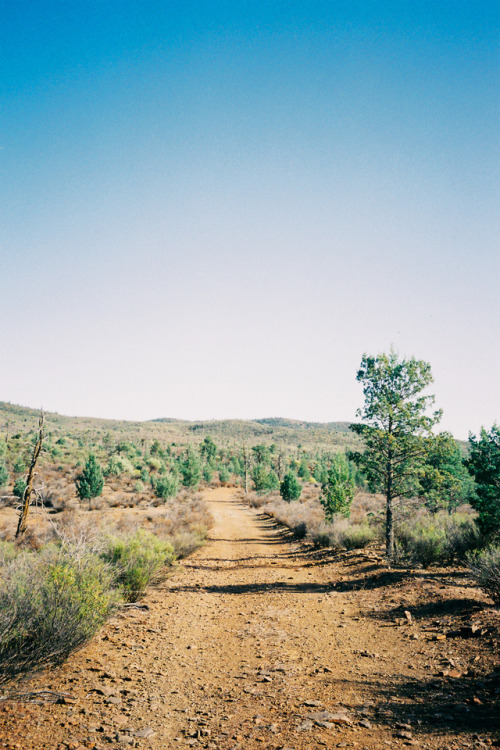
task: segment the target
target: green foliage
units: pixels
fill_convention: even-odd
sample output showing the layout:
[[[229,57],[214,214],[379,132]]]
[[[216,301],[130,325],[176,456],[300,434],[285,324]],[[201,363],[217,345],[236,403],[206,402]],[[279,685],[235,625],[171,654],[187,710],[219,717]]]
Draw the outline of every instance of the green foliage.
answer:
[[[102,561],[89,554],[77,557],[67,552],[50,549],[40,555],[33,553],[20,555],[2,570],[0,591],[0,684],[38,670],[62,663],[72,651],[90,639],[114,609],[119,600],[118,594],[112,587],[112,572]]]
[[[207,435],[204,439],[200,447],[200,453],[208,463],[215,459],[217,452],[217,447],[210,435]]]
[[[270,452],[269,447],[263,444],[257,444],[252,447],[252,451],[254,456],[255,461],[257,464],[268,465],[270,462],[271,456]]]
[[[174,497],[179,493],[179,481],[176,475],[171,473],[165,473],[154,482],[154,491],[157,498],[166,499]]]
[[[424,499],[426,507],[433,512],[446,508],[450,512],[468,500],[474,494],[474,481],[463,462],[461,452],[457,443],[449,433],[442,433],[436,436],[429,437],[425,442],[424,462],[418,477],[420,486],[419,495]]]
[[[15,474],[23,473],[26,471],[26,467],[25,462],[21,458],[17,458],[13,465],[13,470]]]
[[[477,548],[481,542],[481,536],[474,519],[469,515],[458,513],[449,514],[442,511],[436,514],[422,515],[418,518],[402,524],[396,531],[396,558],[399,562],[406,561],[426,567],[434,563],[447,564],[455,560],[463,560],[467,552]]]
[[[260,494],[265,494],[273,491],[279,489],[279,479],[275,472],[264,465],[265,464],[260,463],[253,467],[252,476],[255,491]]]
[[[6,467],[3,463],[0,463],[0,488],[4,486],[8,483],[9,479],[9,473]]]
[[[482,428],[479,437],[469,435],[470,447],[470,454],[467,464],[476,481],[476,496],[471,496],[470,501],[479,514],[479,524],[484,534],[492,538],[497,538],[500,534],[500,427],[495,423],[489,432]]]
[[[208,464],[205,464],[202,471],[202,475],[203,479],[206,483],[210,483],[212,481],[213,475],[213,471],[212,467]]]
[[[111,564],[116,572],[117,582],[122,587],[124,598],[128,601],[136,601],[144,592],[151,579],[158,573],[161,568],[174,562],[175,555],[172,545],[161,540],[152,533],[140,529],[134,534],[125,538],[110,539],[109,549],[103,553],[104,560]]]
[[[365,451],[350,453],[351,458],[367,477],[371,489],[382,492],[386,498],[386,551],[390,560],[394,554],[393,500],[412,495],[418,490],[418,477],[425,453],[425,439],[432,435],[432,427],[440,420],[441,412],[437,410],[430,415],[426,413],[434,401],[434,396],[423,396],[422,391],[433,381],[429,363],[413,359],[399,360],[396,352],[392,351],[388,354],[382,354],[376,357],[364,355],[356,378],[362,384],[365,400],[364,408],[356,413],[365,423],[351,425],[351,429],[362,437],[365,445]]]
[[[284,501],[289,502],[298,500],[300,498],[302,491],[302,486],[295,474],[289,472],[285,475],[280,487],[280,494]]]
[[[496,604],[500,604],[500,547],[491,547],[477,553],[477,554],[468,556],[468,565],[479,585],[485,592],[489,594]]]
[[[75,481],[77,492],[81,500],[91,500],[101,495],[104,484],[103,472],[94,454],[89,454],[83,470],[78,476]]]
[[[198,456],[193,451],[188,451],[180,464],[180,469],[182,480],[182,484],[186,487],[197,487],[202,477],[202,467]]]
[[[298,470],[298,476],[305,482],[309,482],[311,477],[309,468],[308,463],[304,456],[301,460]]]
[[[119,476],[122,472],[122,467],[121,463],[119,459],[116,455],[112,455],[109,460],[107,467],[105,468],[103,472],[106,477],[113,475],[114,476]]]
[[[326,481],[322,483],[322,493],[320,501],[325,511],[325,517],[330,521],[337,513],[349,518],[351,504],[354,497],[355,488],[355,484],[352,471],[348,461],[344,454],[337,454],[333,457],[331,465],[327,473]]]
[[[24,478],[18,478],[15,482],[13,488],[13,494],[20,499],[22,499],[27,485]]]
[[[224,484],[228,482],[230,478],[230,474],[228,469],[225,465],[220,465],[218,470],[219,476],[219,481]]]

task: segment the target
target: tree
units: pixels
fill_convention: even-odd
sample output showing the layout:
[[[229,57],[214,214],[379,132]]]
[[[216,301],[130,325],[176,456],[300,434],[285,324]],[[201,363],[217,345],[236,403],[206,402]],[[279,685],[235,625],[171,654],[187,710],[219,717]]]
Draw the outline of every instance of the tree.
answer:
[[[354,497],[355,487],[355,483],[349,463],[344,454],[338,454],[333,457],[332,464],[327,473],[326,479],[322,484],[322,493],[320,501],[325,510],[325,515],[328,520],[332,519],[334,515],[338,513],[343,515],[349,517],[351,504]]]
[[[365,451],[351,453],[349,458],[360,467],[367,477],[371,489],[382,492],[386,499],[386,552],[389,559],[394,557],[394,500],[415,494],[418,489],[418,472],[425,454],[425,439],[432,435],[432,427],[440,420],[441,410],[428,415],[427,411],[434,404],[434,396],[422,395],[422,391],[433,381],[429,364],[415,358],[399,360],[398,356],[393,350],[388,354],[381,354],[375,357],[364,354],[357,375],[357,380],[362,383],[365,400],[364,408],[356,412],[365,423],[351,425],[351,429],[364,439]]]
[[[450,433],[444,432],[426,439],[424,462],[419,478],[420,490],[419,494],[424,500],[426,506],[432,513],[445,508],[450,513],[460,504],[468,501],[474,491],[474,480],[465,466],[459,446]]]
[[[20,497],[22,501],[21,510],[16,533],[16,538],[27,530],[27,523],[29,508],[31,501],[31,496],[33,492],[33,484],[36,466],[42,447],[44,432],[44,416],[42,410],[39,417],[39,429],[35,439],[32,457],[23,493]],[[17,481],[14,489],[16,489]]]
[[[287,502],[295,501],[299,499],[302,491],[302,486],[295,474],[291,472],[285,474],[280,486],[280,493],[283,500]]]
[[[88,457],[83,470],[78,476],[75,481],[77,492],[81,500],[89,500],[89,508],[91,508],[92,500],[102,494],[104,483],[103,473],[101,467],[94,454],[90,453]]]
[[[186,454],[184,459],[180,464],[180,470],[182,478],[182,484],[186,487],[197,487],[201,480],[202,476],[202,469],[200,461],[197,455],[193,451],[189,450]]]
[[[275,472],[262,464],[257,464],[252,471],[252,479],[254,483],[254,488],[256,492],[260,494],[272,492],[274,490],[279,489],[279,481]]]
[[[217,452],[217,447],[210,435],[207,435],[204,439],[200,447],[200,452],[207,462],[211,462],[215,459]]]
[[[497,537],[500,533],[500,427],[495,423],[489,432],[482,428],[479,437],[469,434],[470,452],[467,464],[476,481],[476,495],[470,498],[471,503],[479,514],[479,525],[484,534],[491,537]]]

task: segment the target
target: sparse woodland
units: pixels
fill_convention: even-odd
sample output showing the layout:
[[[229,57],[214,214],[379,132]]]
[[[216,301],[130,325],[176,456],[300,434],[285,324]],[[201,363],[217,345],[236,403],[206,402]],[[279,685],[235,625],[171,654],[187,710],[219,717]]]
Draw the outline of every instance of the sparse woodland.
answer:
[[[26,530],[15,539],[20,506],[25,496],[27,471],[37,436],[37,411],[0,403],[0,682],[7,685],[47,666],[62,663],[73,650],[90,639],[107,618],[126,603],[138,601],[150,584],[204,542],[212,521],[199,491],[208,486],[237,486],[249,504],[288,529],[291,537],[319,549],[348,550],[385,545],[387,558],[393,566],[467,565],[478,584],[498,603],[500,599],[500,428],[495,425],[470,438],[470,445],[459,444],[449,434],[436,432],[440,412],[427,413],[434,399],[422,393],[432,380],[427,363],[400,360],[393,354],[363,358],[358,377],[364,388],[365,404],[355,425],[304,423],[275,419],[246,422],[187,423],[168,420],[139,424],[46,415],[44,441],[35,476]]]

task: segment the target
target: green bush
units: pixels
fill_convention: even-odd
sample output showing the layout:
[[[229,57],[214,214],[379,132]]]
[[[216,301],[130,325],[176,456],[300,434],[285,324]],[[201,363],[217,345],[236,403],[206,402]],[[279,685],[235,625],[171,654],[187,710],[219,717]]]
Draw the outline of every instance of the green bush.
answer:
[[[266,494],[275,490],[279,489],[280,486],[278,477],[272,469],[268,469],[264,464],[260,463],[253,468],[252,475],[252,479],[254,483],[254,488],[257,493],[262,494]]]
[[[225,483],[229,482],[230,476],[229,471],[227,467],[223,465],[221,465],[218,470],[219,476],[219,480],[220,482],[225,484]]]
[[[15,482],[13,488],[13,494],[20,499],[23,499],[25,489],[27,485],[24,478],[18,478]]]
[[[119,602],[119,595],[112,587],[113,577],[109,567],[94,555],[88,554],[77,558],[60,550],[50,549],[41,554],[31,553],[22,553],[3,569],[0,590],[0,683],[4,683],[44,668],[62,663],[72,651],[90,639],[104,622]]]
[[[154,482],[154,491],[157,498],[166,499],[174,497],[179,493],[179,479],[173,474],[164,474]]]
[[[117,582],[122,589],[124,598],[128,601],[136,601],[144,592],[147,586],[162,567],[173,564],[175,557],[174,550],[171,544],[163,541],[153,534],[141,529],[134,534],[127,537],[110,539],[109,548],[103,554],[104,560],[111,564],[115,570]]]
[[[203,480],[208,484],[212,481],[213,475],[213,471],[212,467],[208,464],[207,464],[203,467],[202,474]]]
[[[396,531],[396,558],[398,562],[408,561],[425,567],[434,563],[446,564],[451,562],[455,559],[463,559],[466,553],[478,547],[481,540],[481,536],[474,519],[469,515],[458,513],[449,514],[444,511],[433,515],[427,514],[401,525]]]
[[[184,459],[180,464],[180,470],[182,478],[182,482],[185,487],[197,487],[202,477],[202,470],[200,461],[197,455],[190,451],[188,451]]]
[[[9,478],[9,474],[7,469],[5,465],[2,462],[0,465],[0,488],[4,486],[8,483]]]
[[[500,547],[490,547],[474,555],[469,555],[467,559],[469,567],[479,585],[485,592],[489,594],[496,604],[500,604]]]
[[[333,518],[335,514],[341,514],[349,518],[351,504],[354,497],[355,488],[355,484],[351,467],[346,457],[342,454],[336,454],[333,459],[331,466],[328,471],[326,480],[322,484],[322,493],[320,501],[324,508],[325,512],[325,516],[329,521]]]
[[[331,547],[335,549],[357,549],[365,547],[373,541],[376,537],[376,530],[368,525],[366,522],[358,524],[352,522],[341,516],[333,518],[332,522],[322,524],[314,528],[310,532],[311,539],[316,546],[323,547]]]
[[[283,500],[287,502],[295,501],[300,498],[302,491],[302,486],[295,474],[289,471],[284,477],[283,481],[280,486],[280,493]]]
[[[89,500],[89,505],[92,500],[102,494],[104,483],[103,472],[94,454],[89,454],[83,470],[78,476],[75,481],[77,492],[81,500]]]
[[[13,469],[15,474],[24,473],[26,470],[26,466],[24,461],[20,458],[19,458],[14,462]]]

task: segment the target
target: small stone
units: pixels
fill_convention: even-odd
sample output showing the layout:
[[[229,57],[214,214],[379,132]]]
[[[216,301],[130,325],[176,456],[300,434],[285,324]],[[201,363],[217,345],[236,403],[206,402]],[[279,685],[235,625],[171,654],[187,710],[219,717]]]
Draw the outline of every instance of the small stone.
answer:
[[[323,705],[321,701],[315,700],[307,700],[303,702],[306,707],[320,707]]]
[[[314,728],[314,724],[311,720],[307,720],[303,722],[298,726],[296,728],[297,731],[309,731]]]
[[[156,735],[156,731],[154,730],[150,727],[145,727],[145,728],[138,730],[134,732],[134,736],[140,738],[148,738],[152,737]]]
[[[362,720],[358,722],[359,726],[369,729],[370,729],[373,727],[368,719],[362,719]]]
[[[395,737],[403,739],[408,739],[408,740],[412,739],[412,734],[410,731],[401,729],[395,733]]]

